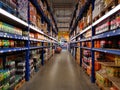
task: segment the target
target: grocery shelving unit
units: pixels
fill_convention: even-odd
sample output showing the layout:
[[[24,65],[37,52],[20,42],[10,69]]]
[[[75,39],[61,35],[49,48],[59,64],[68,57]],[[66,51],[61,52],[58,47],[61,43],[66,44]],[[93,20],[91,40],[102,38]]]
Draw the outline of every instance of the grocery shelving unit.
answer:
[[[79,43],[80,44],[79,48],[80,46],[80,65],[81,67],[83,62],[84,64],[82,57],[83,59],[83,51],[89,51],[91,52],[90,57],[91,55],[91,67],[90,74],[89,74],[91,78],[91,82],[95,83],[97,76],[94,76],[97,74],[95,73],[100,71],[97,71],[96,70],[96,56],[99,54],[95,54],[97,53],[110,54],[114,56],[118,55],[118,56],[120,55],[120,51],[119,48],[115,47],[116,48],[109,47],[109,45],[105,47],[102,47],[98,46],[102,43],[96,44],[98,39],[99,40],[109,40],[113,38],[116,38],[112,40],[119,38],[120,30],[119,26],[115,28],[113,27],[112,26],[112,20],[109,18],[112,18],[115,14],[119,13],[120,9],[120,7],[119,0],[115,0],[112,2],[118,2],[114,7],[113,9],[112,6],[106,6],[110,8],[112,8],[103,12],[105,13],[103,14],[101,13],[97,16],[100,18],[92,18],[94,13],[93,13],[95,6],[96,8],[95,3],[98,0],[86,0],[86,1],[83,7],[79,10],[79,14],[76,19],[74,16],[76,23],[75,21],[73,24],[73,21],[74,19],[72,19],[70,27],[70,45],[71,47],[69,51],[75,50],[77,44]],[[77,28],[79,24],[79,23],[84,16],[84,12],[85,14],[89,9],[90,6],[92,6],[91,11],[92,17],[91,15],[92,21],[87,24],[80,32],[77,32]],[[104,24],[104,22],[108,20],[108,18],[111,25],[107,31],[102,31],[102,29],[101,28],[98,33],[97,31],[97,27],[100,25]],[[117,84],[120,83],[120,82],[112,80],[110,80],[110,78],[105,77],[112,83],[113,86],[118,85],[116,86],[119,90],[120,86],[120,85]],[[101,63],[99,63],[102,67],[104,66],[108,67],[105,63],[106,63],[105,60],[103,63],[101,60]],[[103,85],[102,89],[106,90],[110,89],[110,87],[106,87]],[[107,64],[108,62],[109,64],[109,67],[112,67],[114,66],[110,66],[111,65],[109,62],[110,62],[110,60],[109,61],[108,59]],[[120,65],[114,65],[116,67],[120,67]],[[109,41],[109,43],[111,44],[112,41]],[[80,0],[78,3],[81,1],[83,0]],[[81,38],[78,40],[76,39]],[[86,72],[88,72],[87,69]],[[110,29],[113,28],[115,29]],[[99,84],[98,86],[100,86]],[[101,30],[101,33],[100,31]],[[88,55],[88,52],[87,53]],[[89,68],[89,65],[88,66]],[[117,83],[114,83],[115,82]],[[105,89],[106,88],[108,89]]]
[[[57,39],[55,39],[56,34],[57,35],[58,29],[53,15],[51,14],[52,12],[50,9],[46,0],[42,0],[41,3],[41,4],[44,3],[47,5],[47,9],[46,9],[49,15],[50,15],[48,19],[48,17],[42,9],[40,5],[38,4],[37,0],[23,0],[23,2],[28,2],[24,5],[26,5],[26,11],[27,16],[26,20],[23,20],[23,18],[20,18],[19,15],[11,13],[12,11],[16,12],[15,10],[11,11],[13,10],[7,6],[6,3],[8,1],[4,0],[6,1],[2,0],[4,1],[0,1],[0,17],[3,17],[1,18],[0,19],[0,45],[1,43],[0,50],[0,57],[2,57],[3,66],[2,64],[2,66],[6,69],[4,66],[7,61],[7,56],[14,55],[21,53],[24,55],[25,69],[25,77],[23,77],[27,80],[25,81],[29,81],[32,70],[31,70],[33,66],[30,64],[32,64],[34,60],[32,61],[30,61],[30,59],[34,59],[33,57],[35,55],[37,55],[41,54],[41,62],[38,64],[44,65],[44,50],[47,49],[49,50],[50,48],[50,55],[47,55],[48,59],[53,55],[54,47],[58,44]],[[37,25],[32,24],[30,20],[31,17],[30,14],[31,7],[30,4],[34,4],[33,5],[38,13],[38,14],[41,18],[41,22],[47,24],[47,28],[48,33],[44,32],[42,29],[42,28],[37,27]],[[35,53],[34,54],[32,57],[31,55],[31,53]],[[49,44],[46,47],[45,43]],[[20,64],[24,64],[19,62],[16,63]],[[36,38],[34,35],[36,35],[37,34]],[[18,71],[22,70],[18,68],[19,69]],[[16,52],[17,54],[15,54]],[[37,59],[39,59],[38,57]],[[18,30],[20,31],[17,31]],[[36,57],[35,58],[36,60]],[[18,66],[19,68],[19,65]]]

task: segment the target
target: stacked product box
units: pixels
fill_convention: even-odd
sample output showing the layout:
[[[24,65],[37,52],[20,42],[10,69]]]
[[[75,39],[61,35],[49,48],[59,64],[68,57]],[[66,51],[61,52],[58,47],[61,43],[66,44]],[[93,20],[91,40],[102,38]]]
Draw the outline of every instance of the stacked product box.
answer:
[[[103,22],[98,25],[97,26],[95,29],[95,34],[99,34],[104,32],[109,31],[110,24],[109,19],[104,20]]]
[[[99,70],[101,71],[97,71],[96,74],[96,80],[97,84],[98,84],[104,87],[109,87],[113,84],[107,79],[106,71],[104,70]]]
[[[41,19],[40,15],[37,14],[36,18],[37,17],[36,23],[38,28],[41,29]]]
[[[8,70],[0,70],[0,90],[8,90],[10,86],[9,82],[10,76],[10,71]]]
[[[28,4],[30,5],[30,20],[31,24],[32,24],[36,26],[36,19],[37,21],[36,17],[37,13],[36,9],[32,3]]]
[[[34,70],[37,71],[39,70],[40,62],[41,62],[40,57],[40,50],[32,50],[31,53],[32,56],[30,60],[31,64],[30,65],[31,69],[31,73],[33,73]]]
[[[91,57],[91,53],[90,50],[84,50],[83,52],[83,56],[82,61],[83,61],[82,65],[86,70],[87,68],[90,64]]]
[[[103,0],[95,0],[95,7],[93,11],[93,19],[97,16],[98,16],[105,6]]]
[[[30,67],[30,74],[31,76],[34,72],[34,64],[33,59],[30,59],[30,63],[29,61]]]
[[[77,64],[80,64],[80,48],[77,48],[77,52],[76,59]]]
[[[49,60],[48,59],[48,49],[47,48],[45,49],[46,53],[44,55],[45,61]]]
[[[3,32],[9,33],[13,34],[22,35],[22,29],[18,28],[15,27],[6,23],[2,22],[0,22],[0,31]]]
[[[9,90],[13,90],[15,86],[15,61],[9,61],[7,62],[6,63],[6,68],[9,69],[10,73],[9,86],[10,84]]]
[[[43,4],[41,0],[37,0],[38,3],[42,9],[44,8]]]
[[[90,24],[92,21],[92,5],[90,5],[90,6],[87,13],[87,24]]]
[[[17,4],[17,0],[5,0],[7,1],[7,5],[8,5],[15,10],[16,10],[17,6],[16,8]]]
[[[120,28],[120,11],[117,12],[117,13],[111,16],[110,21],[110,30],[114,30],[118,28]]]
[[[25,61],[16,61],[16,75],[21,77],[23,80],[25,77],[25,70],[26,72],[25,65]]]
[[[108,6],[112,3],[115,3],[115,0],[103,0],[106,8]]]
[[[16,15],[17,11],[16,12],[17,8],[17,1],[15,0],[1,0],[0,3],[2,3],[4,7],[2,8],[6,10],[6,8],[8,12],[14,15]],[[9,9],[9,10],[8,11],[8,9]]]
[[[28,0],[17,0],[18,6],[17,8],[19,17],[24,20],[27,21],[28,21]]]

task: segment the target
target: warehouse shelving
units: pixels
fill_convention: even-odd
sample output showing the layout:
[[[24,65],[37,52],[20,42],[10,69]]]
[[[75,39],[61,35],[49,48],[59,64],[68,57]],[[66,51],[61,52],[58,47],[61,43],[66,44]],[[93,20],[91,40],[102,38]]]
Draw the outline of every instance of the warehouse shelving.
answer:
[[[26,81],[29,81],[30,79],[30,75],[32,71],[30,70],[32,66],[30,66],[30,52],[36,50],[35,52],[39,52],[37,51],[42,50],[41,55],[42,55],[41,62],[42,63],[38,63],[44,65],[44,49],[49,49],[49,47],[51,51],[51,56],[50,54],[48,58],[48,59],[54,54],[52,53],[54,51],[54,47],[58,44],[57,39],[54,38],[53,35],[49,35],[45,34],[46,33],[36,26],[32,25],[29,23],[29,19],[30,13],[28,12],[28,22],[25,21],[16,16],[11,14],[9,11],[1,9],[3,8],[1,6],[0,9],[0,17],[3,17],[1,18],[0,19],[0,21],[3,22],[7,23],[8,25],[15,26],[12,28],[20,28],[22,31],[26,31],[27,33],[27,35],[20,35],[13,33],[1,31],[2,29],[0,31],[0,38],[4,40],[10,40],[24,42],[23,46],[10,47],[0,48],[0,56],[4,57],[3,58],[3,63],[7,62],[6,59],[6,57],[10,56],[8,54],[12,55],[13,54],[16,52],[20,52],[19,53],[15,55],[18,55],[20,53],[26,53],[23,55],[24,59],[23,59],[25,62],[25,66],[26,64],[25,69],[26,69],[24,74],[26,74],[25,77]],[[57,28],[55,19],[53,25],[51,22],[48,18],[44,13],[40,6],[39,4],[38,6],[37,0],[28,0],[28,5],[30,1],[31,3],[32,2],[36,8],[43,20],[41,21],[44,21],[50,26],[48,27],[52,27],[52,33],[56,35],[57,33]],[[40,34],[40,35],[45,38],[37,38],[33,37],[35,38],[29,36],[29,33],[36,33]],[[30,43],[32,42],[39,43],[39,45],[35,46],[31,46]],[[51,45],[46,46],[45,47],[44,43],[48,43]],[[30,8],[28,8],[28,11],[29,11]],[[52,15],[52,19],[54,18]],[[53,28],[54,26],[55,24],[55,28]],[[51,13],[53,12],[48,12]],[[0,27],[2,28],[1,25]],[[1,3],[0,5],[2,5]]]
[[[115,29],[117,30],[114,30],[107,32],[97,35],[93,36],[92,39],[97,39],[110,37],[117,36],[120,34],[120,29]]]
[[[5,49],[1,49],[0,51],[0,55],[2,53],[14,52],[19,51],[23,51],[29,49],[27,48],[9,48]]]
[[[15,39],[24,40],[28,40],[28,37],[19,35],[12,34],[3,32],[0,32],[0,37],[8,38]]]
[[[0,9],[0,15],[3,15],[1,17],[7,18],[9,20],[10,18],[10,21],[14,23],[14,22],[18,22],[18,23],[23,25],[27,27],[28,27],[28,23],[27,23],[24,21],[20,19],[6,11],[1,8]]]
[[[79,16],[77,18],[75,23],[72,22],[74,21],[71,21],[72,25],[70,27],[71,32],[70,33],[70,44],[71,50],[69,50],[75,52],[76,48],[75,50],[76,46],[74,47],[75,46],[71,44],[79,43],[80,45],[80,54],[79,52],[80,58],[80,65],[81,67],[83,62],[82,61],[83,50],[90,50],[91,52],[91,57],[92,55],[91,62],[92,60],[91,65],[92,65],[91,70],[91,82],[95,82],[95,58],[96,60],[95,56],[95,52],[99,52],[107,54],[120,55],[120,50],[117,48],[101,48],[103,47],[96,48],[95,45],[95,41],[97,40],[101,40],[117,37],[119,37],[120,32],[119,28],[113,29],[115,30],[110,30],[110,27],[108,31],[103,32],[99,34],[95,34],[95,28],[98,24],[107,19],[111,17],[115,14],[119,12],[117,11],[120,11],[120,4],[119,4],[113,8],[111,8],[111,10],[106,13],[104,14],[106,15],[101,16],[98,20],[94,21],[92,19],[92,23],[83,28],[82,31],[81,31],[78,33],[72,34],[72,32],[76,32],[76,29],[78,25],[78,23],[82,17],[83,17],[81,12],[85,10],[88,10],[86,9],[88,8],[84,9],[83,8],[88,7],[90,6],[88,4],[88,6],[86,5],[82,7],[79,13]],[[89,37],[85,38],[84,39],[83,34],[87,32],[89,29],[92,33],[93,34]],[[84,42],[89,42],[91,43],[91,47],[86,46],[88,47],[86,47],[82,46],[83,41]],[[94,10],[94,4],[96,0],[92,0],[92,2],[90,2],[88,1],[90,0],[86,0],[92,5],[92,10]],[[110,87],[106,89],[105,88],[107,87],[102,87],[102,89],[104,88],[106,90],[110,89]],[[117,88],[120,88],[120,85],[118,85]],[[79,40],[76,38],[80,38]],[[104,64],[106,63],[104,62],[103,62]],[[114,85],[113,82],[112,84]],[[107,63],[109,63],[108,61]],[[93,11],[92,12],[93,14]],[[83,13],[84,15],[84,12]],[[74,27],[71,27],[72,26]]]
[[[106,53],[117,54],[115,55],[120,55],[120,50],[116,50],[108,49],[102,49],[98,48],[100,49],[96,48],[92,48],[93,51],[97,51]]]
[[[88,39],[81,39],[80,42],[89,41],[92,39],[90,38],[86,38]]]
[[[79,47],[83,49],[91,50],[91,48],[85,47]]]

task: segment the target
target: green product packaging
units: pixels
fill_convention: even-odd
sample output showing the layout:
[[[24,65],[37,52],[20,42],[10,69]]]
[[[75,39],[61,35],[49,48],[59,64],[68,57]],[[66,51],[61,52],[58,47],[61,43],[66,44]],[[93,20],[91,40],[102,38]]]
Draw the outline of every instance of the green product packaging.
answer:
[[[9,28],[7,23],[6,25],[4,22],[4,32],[9,32]]]
[[[8,47],[9,45],[9,40],[2,40],[3,44],[3,47]]]
[[[2,31],[5,32],[5,24],[3,22],[2,27]]]
[[[0,80],[1,82],[4,78],[3,74],[1,72],[0,74]]]
[[[13,34],[13,26],[9,25],[8,24],[9,31],[8,32]]]
[[[9,86],[9,83],[7,83],[3,86],[2,90],[8,90]]]

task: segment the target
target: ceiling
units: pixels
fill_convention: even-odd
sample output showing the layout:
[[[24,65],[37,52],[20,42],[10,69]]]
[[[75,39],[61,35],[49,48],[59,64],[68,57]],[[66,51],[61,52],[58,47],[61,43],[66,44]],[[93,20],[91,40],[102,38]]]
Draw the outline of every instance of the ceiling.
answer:
[[[77,2],[77,0],[48,0],[49,3],[52,8],[53,13],[57,23],[57,28],[58,26],[59,31],[68,31],[69,29],[69,25],[71,21],[73,12],[75,7],[75,5]]]

